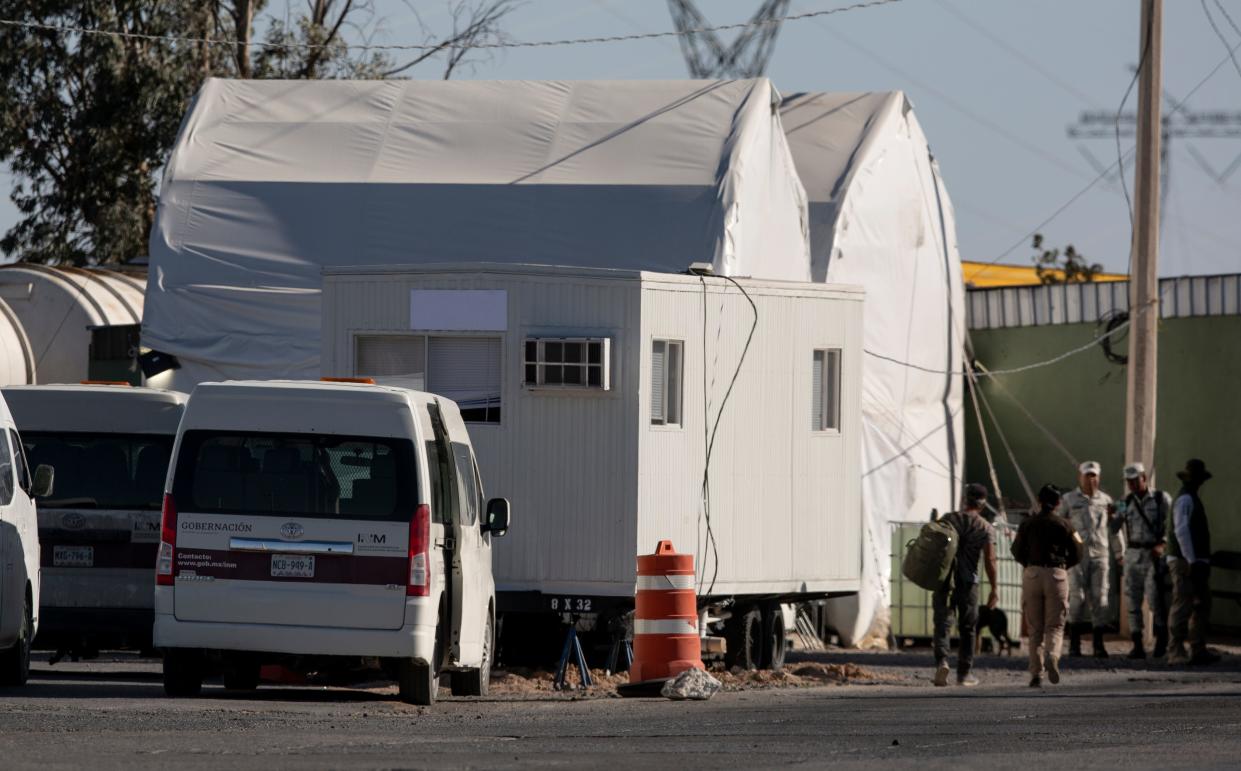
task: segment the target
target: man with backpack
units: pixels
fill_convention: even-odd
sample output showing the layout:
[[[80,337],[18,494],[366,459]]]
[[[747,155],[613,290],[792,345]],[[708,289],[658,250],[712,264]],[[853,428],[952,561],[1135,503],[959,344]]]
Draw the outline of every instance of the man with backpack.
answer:
[[[1052,684],[1059,683],[1060,675],[1058,664],[1069,602],[1069,585],[1068,570],[1080,562],[1082,540],[1067,520],[1055,513],[1061,501],[1060,490],[1049,483],[1038,492],[1039,512],[1022,522],[1011,548],[1012,555],[1023,567],[1022,592],[1022,607],[1029,633],[1031,687],[1041,687],[1044,670]]]
[[[985,556],[985,568],[991,589],[987,605],[993,609],[998,603],[998,575],[993,528],[981,515],[987,496],[987,488],[975,483],[966,486],[963,511],[947,513],[941,520],[951,525],[958,535],[955,560],[947,578],[933,593],[934,638],[933,645],[936,662],[934,684],[939,687],[948,686],[949,669],[948,654],[952,617],[956,614],[960,644],[957,663],[957,684],[969,687],[977,685],[979,680],[971,673],[979,606],[979,561]]]
[[[1114,526],[1119,532],[1125,547],[1123,553],[1123,584],[1128,607],[1128,618],[1133,647],[1128,657],[1132,659],[1145,659],[1143,605],[1144,599],[1152,613],[1155,641],[1154,658],[1161,658],[1166,654],[1168,642],[1168,616],[1163,589],[1163,580],[1166,570],[1164,555],[1166,546],[1165,523],[1172,508],[1172,500],[1168,493],[1149,487],[1145,464],[1135,462],[1125,466],[1124,475],[1129,493],[1120,504],[1114,519]]]

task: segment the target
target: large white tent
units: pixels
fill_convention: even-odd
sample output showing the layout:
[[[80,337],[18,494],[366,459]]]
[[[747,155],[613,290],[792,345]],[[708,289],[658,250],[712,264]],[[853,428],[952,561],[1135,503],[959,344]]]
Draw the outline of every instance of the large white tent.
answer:
[[[769,81],[500,82],[386,81],[237,81],[212,79],[203,86],[185,120],[166,169],[150,252],[151,276],[143,327],[143,345],[178,357],[182,367],[155,382],[185,389],[204,379],[318,375],[320,270],[325,266],[471,261],[532,263],[682,272],[693,261],[711,262],[719,274],[805,280],[809,277],[806,201],[779,123],[779,97]]]
[[[809,201],[813,280],[855,284],[865,287],[863,397],[863,588],[857,596],[831,602],[830,618],[846,643],[861,641],[869,630],[885,631],[890,588],[892,523],[926,520],[933,508],[943,513],[957,505],[963,464],[963,379],[945,373],[961,370],[964,333],[964,295],[953,211],[936,163],[908,100],[902,92],[797,94],[786,97],[781,110],[784,129]]]

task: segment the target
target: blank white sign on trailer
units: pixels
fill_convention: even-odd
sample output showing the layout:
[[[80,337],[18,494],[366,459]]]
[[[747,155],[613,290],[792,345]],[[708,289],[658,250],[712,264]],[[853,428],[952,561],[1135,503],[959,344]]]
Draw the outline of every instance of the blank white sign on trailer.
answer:
[[[410,293],[410,330],[458,331],[507,331],[507,294],[506,290],[426,290],[412,289]]]

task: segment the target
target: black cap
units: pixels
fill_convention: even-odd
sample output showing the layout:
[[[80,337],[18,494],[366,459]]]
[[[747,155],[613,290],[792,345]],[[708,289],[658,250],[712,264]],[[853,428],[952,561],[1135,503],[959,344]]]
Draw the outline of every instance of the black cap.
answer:
[[[988,491],[986,487],[979,483],[971,483],[966,485],[964,493],[965,501],[973,503],[978,503],[986,500],[988,496]]]
[[[1059,503],[1062,494],[1060,489],[1054,485],[1050,484],[1046,484],[1038,491],[1038,500],[1040,504],[1047,506],[1055,506]]]

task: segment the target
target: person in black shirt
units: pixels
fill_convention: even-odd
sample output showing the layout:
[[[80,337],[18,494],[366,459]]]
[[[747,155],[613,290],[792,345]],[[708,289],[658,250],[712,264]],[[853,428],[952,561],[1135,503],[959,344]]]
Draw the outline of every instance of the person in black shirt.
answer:
[[[1022,522],[1011,548],[1012,555],[1023,567],[1022,600],[1023,613],[1029,626],[1031,687],[1041,687],[1044,668],[1051,683],[1058,683],[1060,678],[1058,662],[1069,605],[1068,570],[1081,560],[1082,541],[1068,521],[1054,513],[1062,495],[1054,485],[1045,485],[1038,493],[1040,511]]]
[[[987,604],[992,609],[998,604],[997,564],[994,545],[994,529],[981,515],[988,490],[981,484],[969,484],[965,491],[963,511],[946,514],[942,520],[951,523],[960,536],[955,561],[947,581],[933,593],[934,649],[936,659],[935,686],[947,686],[949,677],[948,651],[952,617],[956,614],[960,643],[957,664],[957,684],[967,686],[978,685],[978,678],[971,673],[979,604],[979,560],[985,555],[985,568],[991,589]]]

